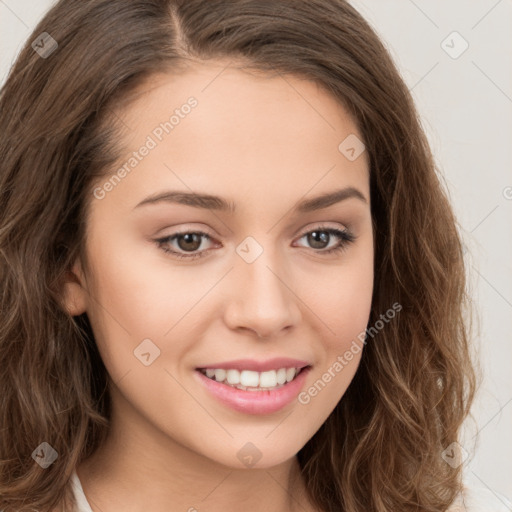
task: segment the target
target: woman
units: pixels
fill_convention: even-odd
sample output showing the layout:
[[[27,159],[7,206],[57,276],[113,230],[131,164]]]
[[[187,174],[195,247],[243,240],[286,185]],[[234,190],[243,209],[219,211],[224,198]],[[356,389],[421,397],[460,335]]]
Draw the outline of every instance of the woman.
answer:
[[[1,232],[2,328],[0,335],[2,414],[0,506],[3,510],[149,510],[348,511],[484,510],[475,501],[480,495],[461,486],[462,449],[456,440],[475,393],[475,377],[469,355],[469,333],[465,323],[464,262],[454,214],[438,179],[430,151],[408,90],[378,37],[356,11],[344,1],[274,2],[270,1],[68,0],[58,2],[38,25],[8,77],[1,96]],[[508,510],[491,495],[483,495],[487,508]]]

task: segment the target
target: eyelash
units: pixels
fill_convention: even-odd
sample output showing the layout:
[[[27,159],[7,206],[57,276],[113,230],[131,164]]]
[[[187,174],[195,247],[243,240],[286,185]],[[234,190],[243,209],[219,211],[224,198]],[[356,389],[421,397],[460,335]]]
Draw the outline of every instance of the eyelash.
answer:
[[[339,246],[326,250],[313,250],[321,254],[333,254],[341,252],[347,249],[347,246],[355,241],[357,237],[346,229],[344,230],[333,228],[319,226],[314,229],[304,233],[298,238],[300,239],[314,232],[324,232],[337,236],[340,240]],[[209,250],[205,250],[191,254],[185,254],[170,249],[165,245],[167,244],[181,235],[190,234],[194,234],[204,236],[207,240],[211,240],[212,238],[209,234],[201,231],[195,231],[190,230],[175,233],[172,235],[155,240],[157,246],[165,252],[171,254],[179,259],[195,260],[205,256]]]
[[[204,257],[210,249],[208,249],[191,254],[186,254],[178,252],[168,248],[167,244],[181,235],[191,234],[200,235],[209,240],[213,239],[209,234],[202,231],[181,231],[172,235],[157,239],[155,241],[158,247],[166,253],[170,254],[179,259],[195,260]],[[303,238],[307,235],[316,231],[324,232],[336,236],[340,239],[339,245],[331,249],[325,250],[320,249],[315,251],[321,254],[333,254],[341,252],[347,249],[347,246],[355,241],[357,237],[346,229],[339,229],[319,226],[314,229],[307,231],[300,236],[299,239]]]

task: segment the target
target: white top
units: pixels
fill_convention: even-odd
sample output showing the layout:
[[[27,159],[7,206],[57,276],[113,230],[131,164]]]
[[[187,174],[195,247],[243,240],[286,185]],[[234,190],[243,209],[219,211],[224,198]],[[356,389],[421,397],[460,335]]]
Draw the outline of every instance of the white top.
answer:
[[[77,502],[77,510],[74,512],[92,512],[91,507],[85,496],[81,483],[76,471],[74,471],[72,477],[72,484],[74,492],[75,497]]]
[[[465,488],[464,491],[452,505],[448,512],[512,512],[512,503],[503,496],[496,494],[490,490],[485,488],[469,489]],[[72,483],[74,487],[75,495],[78,505],[78,509],[74,512],[93,512],[86,498],[76,471],[72,475]]]

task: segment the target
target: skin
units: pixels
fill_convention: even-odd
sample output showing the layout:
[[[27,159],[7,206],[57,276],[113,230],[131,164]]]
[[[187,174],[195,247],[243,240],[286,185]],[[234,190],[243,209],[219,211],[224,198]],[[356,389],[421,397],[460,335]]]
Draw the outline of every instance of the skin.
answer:
[[[248,512],[316,510],[306,498],[296,455],[328,417],[354,377],[362,352],[357,353],[307,405],[295,401],[274,414],[252,415],[237,412],[216,401],[196,379],[195,368],[211,362],[242,358],[266,359],[280,355],[307,360],[313,365],[303,390],[310,388],[367,327],[373,289],[373,237],[370,207],[369,170],[366,152],[351,162],[337,148],[350,133],[363,138],[343,106],[313,82],[291,76],[275,76],[229,67],[221,60],[189,64],[181,73],[152,75],[133,103],[116,113],[127,127],[122,142],[128,150],[125,160],[146,141],[147,136],[193,95],[199,104],[102,199],[92,199],[85,246],[92,273],[86,275],[78,259],[63,291],[65,306],[73,316],[87,311],[101,355],[111,379],[112,427],[106,443],[76,469],[93,512],[141,511],[150,503],[152,512],[244,510]],[[236,203],[236,214],[165,202],[133,209],[145,197],[168,189],[216,194]],[[213,240],[203,239],[197,252],[206,251],[207,256],[189,262],[165,253],[154,240],[183,230],[208,232]],[[312,213],[292,213],[297,201],[350,185],[361,191],[367,202],[353,197]],[[322,245],[303,235],[320,226],[349,230],[358,238],[339,253],[321,254],[340,243],[334,234]],[[249,235],[264,249],[261,255],[250,265],[236,253],[237,246]],[[147,337],[160,349],[160,356],[146,367],[134,355],[134,350]],[[236,455],[248,441],[261,452],[261,460],[249,469]],[[184,239],[166,243],[170,249],[187,254]]]

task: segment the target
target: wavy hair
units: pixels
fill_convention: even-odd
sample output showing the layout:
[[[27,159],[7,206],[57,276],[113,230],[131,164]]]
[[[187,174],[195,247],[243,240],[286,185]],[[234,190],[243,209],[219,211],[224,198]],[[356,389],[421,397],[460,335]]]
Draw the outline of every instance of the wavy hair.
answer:
[[[346,108],[360,128],[370,161],[370,192],[375,241],[375,276],[370,326],[396,301],[403,309],[366,347],[354,379],[331,415],[297,455],[308,494],[319,510],[326,512],[445,511],[462,488],[460,470],[445,463],[440,452],[457,439],[475,393],[476,379],[471,357],[468,301],[462,243],[454,214],[409,92],[384,45],[369,24],[345,0],[59,0],[44,16],[19,54],[0,93],[0,508],[5,511],[68,510],[75,504],[69,479],[76,465],[95,451],[108,433],[111,409],[107,373],[98,352],[87,315],[71,316],[62,307],[59,285],[78,256],[87,270],[84,247],[92,186],[122,154],[119,145],[121,126],[113,112],[153,73],[173,73],[184,60],[228,58],[260,71],[295,75],[315,81]],[[48,442],[60,455],[50,467],[42,469],[31,455],[42,442]],[[46,31],[59,45],[50,55],[40,56],[31,45]]]

